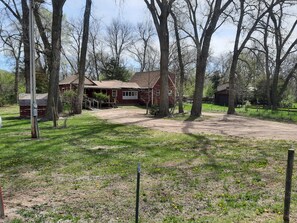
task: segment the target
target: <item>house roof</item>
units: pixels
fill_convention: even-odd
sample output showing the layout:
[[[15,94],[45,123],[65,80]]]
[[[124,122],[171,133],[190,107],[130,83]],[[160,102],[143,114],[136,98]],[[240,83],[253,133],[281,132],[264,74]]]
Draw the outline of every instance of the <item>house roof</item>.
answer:
[[[22,106],[30,106],[31,100],[31,94],[30,94],[22,93],[24,94],[19,94],[19,105]],[[47,101],[48,95],[47,93],[43,94],[36,94],[36,101],[38,106],[45,106],[47,105]]]
[[[136,83],[132,82],[125,82],[118,80],[107,80],[105,81],[94,81],[95,85],[93,86],[85,86],[85,88],[89,88],[106,89],[118,89],[127,88],[138,89],[139,87],[140,86]]]
[[[59,85],[76,84],[80,83],[79,82],[79,76],[77,75],[72,75],[70,76],[69,76],[59,82]],[[94,82],[88,78],[86,76],[85,79],[84,84],[87,85],[94,85]]]
[[[130,82],[134,82],[138,84],[140,88],[153,88],[159,79],[160,77],[160,71],[150,71],[148,72],[139,72],[135,73],[133,77],[131,78]]]
[[[229,89],[229,83],[226,83],[222,84],[218,86],[217,87],[217,92],[227,90]]]

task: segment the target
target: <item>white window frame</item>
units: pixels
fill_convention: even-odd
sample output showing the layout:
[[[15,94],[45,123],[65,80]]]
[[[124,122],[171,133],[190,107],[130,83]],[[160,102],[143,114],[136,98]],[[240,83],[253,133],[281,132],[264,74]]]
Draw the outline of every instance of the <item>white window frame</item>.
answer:
[[[160,96],[160,90],[158,90],[160,89],[156,90],[156,96]]]
[[[122,94],[123,100],[137,100],[138,98],[138,91],[123,91]]]
[[[116,98],[117,96],[117,90],[112,90],[112,98]]]

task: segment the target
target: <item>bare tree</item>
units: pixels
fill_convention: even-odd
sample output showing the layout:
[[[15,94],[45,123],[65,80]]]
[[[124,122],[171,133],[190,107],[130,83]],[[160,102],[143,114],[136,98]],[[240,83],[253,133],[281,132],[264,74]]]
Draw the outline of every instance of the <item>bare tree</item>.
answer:
[[[6,17],[10,17],[10,15],[16,19],[21,26],[22,27],[21,32],[23,45],[24,51],[23,49],[24,57],[24,72],[25,80],[26,92],[29,93],[30,91],[30,62],[29,64],[30,58],[29,37],[29,9],[26,0],[21,0],[21,5],[18,4],[19,2],[15,0],[0,0],[0,3],[5,6],[4,9],[8,16]]]
[[[90,23],[91,28],[89,34],[89,42],[90,46],[89,53],[89,62],[90,66],[89,67],[90,71],[90,75],[91,75],[97,79],[95,80],[99,80],[100,72],[100,53],[101,49],[100,48],[101,44],[100,35],[99,37],[100,29],[100,25],[99,20],[95,19],[93,19],[91,25]]]
[[[173,19],[174,30],[176,39],[177,52],[178,56],[179,72],[180,73],[179,78],[179,86],[178,103],[179,113],[184,113],[183,103],[184,91],[185,70],[185,65],[183,59],[181,43],[181,39],[179,31],[178,19],[174,12],[172,11],[171,10],[171,15]]]
[[[235,75],[239,58],[240,55],[248,42],[251,38],[252,35],[255,31],[257,27],[259,22],[268,12],[270,10],[282,1],[277,0],[271,1],[270,0],[268,4],[264,1],[259,1],[249,0],[251,1],[240,0],[238,6],[236,3],[235,6],[236,15],[238,16],[236,32],[235,41],[233,51],[233,55],[232,60],[229,77],[229,91],[228,110],[228,114],[235,114],[235,97],[236,93],[235,88]],[[233,21],[236,21],[236,18],[233,17]]]
[[[191,116],[196,117],[200,117],[202,110],[202,103],[203,91],[207,62],[209,54],[210,45],[213,34],[222,23],[218,24],[220,17],[225,11],[228,7],[233,1],[231,0],[221,1],[223,0],[206,0],[202,2],[197,0],[185,0],[188,12],[188,19],[192,27],[192,31],[190,31],[183,29],[190,37],[195,45],[196,49],[196,66],[195,83],[195,87],[193,101],[193,105],[191,111]],[[199,8],[203,8],[203,12],[199,12]],[[207,13],[204,11],[207,10]]]
[[[107,35],[105,39],[106,42],[111,51],[112,55],[112,56],[115,60],[117,65],[120,65],[123,53],[130,47],[133,41],[133,29],[131,25],[129,23],[120,21],[119,19],[114,19],[108,27],[107,25]]]
[[[48,64],[49,78],[48,98],[46,116],[47,119],[54,120],[57,118],[58,106],[60,104],[59,95],[59,91],[58,87],[59,81],[60,63],[61,57],[61,45],[62,25],[63,11],[63,7],[66,1],[67,0],[52,0],[52,17],[51,38],[51,42],[48,36],[46,30],[46,26],[42,22],[40,11],[39,12],[40,7],[35,7],[34,12],[37,27],[44,46],[46,59]],[[41,6],[39,2],[37,6]]]
[[[136,41],[133,42],[132,47],[129,51],[138,63],[139,63],[140,67],[140,72],[148,71],[150,54],[153,50],[153,47],[151,43],[152,40],[155,35],[155,32],[152,24],[151,21],[145,21],[137,24],[137,28],[136,33],[137,37]]]
[[[72,73],[77,74],[78,72],[78,68],[81,55],[82,42],[83,30],[83,22],[79,19],[74,19],[68,22],[67,23],[67,33],[66,31],[68,45],[67,43],[65,46],[62,46],[62,54],[65,58],[71,67]]]
[[[3,44],[2,48],[4,52],[5,53],[9,55],[14,61],[14,72],[15,76],[14,87],[15,101],[18,102],[18,94],[20,70],[21,63],[22,43],[22,38],[21,33],[19,29],[18,24],[13,24],[13,23],[9,25],[16,28],[13,30],[5,30],[3,29],[3,25],[1,23],[0,30],[0,39],[2,40]],[[16,32],[13,31],[16,30]]]
[[[169,116],[169,106],[168,89],[169,91],[168,82],[168,78],[169,70],[168,72],[169,58],[169,38],[168,23],[168,19],[170,12],[172,8],[172,4],[176,1],[174,0],[144,0],[147,6],[151,13],[158,35],[159,39],[160,49],[161,54],[160,65],[161,80],[160,103],[160,111],[159,116]]]
[[[294,76],[297,69],[297,64],[295,60],[290,63],[290,58],[292,54],[297,52],[297,43],[296,32],[297,22],[296,18],[289,26],[289,23],[284,24],[287,18],[288,19],[293,17],[286,13],[286,6],[290,7],[293,3],[288,2],[288,5],[287,5],[285,0],[284,2],[280,3],[277,8],[272,8],[269,10],[269,14],[267,22],[271,28],[270,32],[274,37],[264,37],[265,41],[263,47],[264,45],[265,54],[267,59],[272,58],[273,62],[273,66],[272,70],[268,65],[267,67],[271,72],[272,77],[271,90],[271,97],[272,109],[277,109],[277,108],[290,81]],[[282,84],[278,83],[282,75],[284,81]],[[270,52],[272,51],[272,57]]]
[[[78,94],[78,99],[77,97],[78,102],[76,103],[76,107],[74,112],[77,114],[81,114],[82,110],[82,106],[84,89],[85,72],[86,62],[88,43],[89,33],[89,29],[91,10],[92,0],[86,0],[85,13],[84,12],[83,31],[81,53],[79,63],[79,75]]]

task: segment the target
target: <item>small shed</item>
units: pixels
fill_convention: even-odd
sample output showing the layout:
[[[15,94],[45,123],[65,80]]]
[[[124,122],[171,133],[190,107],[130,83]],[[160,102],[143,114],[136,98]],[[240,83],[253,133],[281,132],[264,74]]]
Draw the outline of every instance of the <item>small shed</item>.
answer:
[[[225,84],[220,85],[217,87],[217,91],[215,93],[214,104],[224,106],[228,106],[229,94],[229,83],[225,83]]]
[[[20,116],[22,118],[30,118],[31,114],[30,103],[31,105],[31,94],[25,94],[25,93],[19,95]],[[45,94],[36,94],[36,100],[38,108],[38,117],[45,117],[46,111],[48,94],[47,93]]]

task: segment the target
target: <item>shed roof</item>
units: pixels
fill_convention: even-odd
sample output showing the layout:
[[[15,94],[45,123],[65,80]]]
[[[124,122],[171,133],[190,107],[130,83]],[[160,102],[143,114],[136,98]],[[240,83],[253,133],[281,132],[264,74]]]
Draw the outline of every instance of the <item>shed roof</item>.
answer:
[[[19,94],[19,105],[22,106],[30,106],[31,98],[31,94],[23,93],[24,94]],[[47,101],[48,95],[47,93],[43,94],[36,94],[36,101],[38,106],[45,106],[47,105]]]
[[[222,84],[218,86],[217,87],[217,92],[227,90],[229,89],[229,83],[226,83]]]

